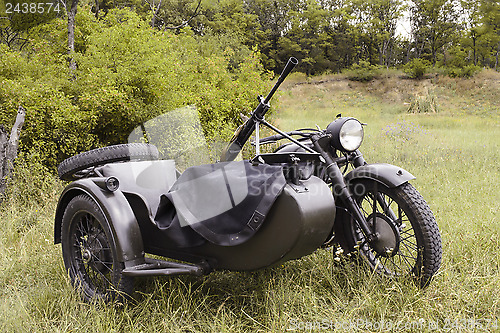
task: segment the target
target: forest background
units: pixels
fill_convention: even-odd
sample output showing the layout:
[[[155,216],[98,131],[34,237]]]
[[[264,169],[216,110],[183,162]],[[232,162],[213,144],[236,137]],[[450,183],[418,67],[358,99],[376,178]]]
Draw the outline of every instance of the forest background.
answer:
[[[484,67],[499,69],[500,37],[500,2],[488,0],[369,0],[161,0],[62,0],[42,3],[37,0],[2,1],[0,6],[0,124],[12,126],[18,106],[23,105],[28,111],[20,142],[21,160],[52,172],[63,159],[88,149],[123,142],[130,131],[142,122],[164,111],[186,104],[197,104],[207,137],[227,139],[240,120],[239,113],[251,111],[256,95],[266,91],[270,75],[281,70],[289,57],[294,56],[301,60],[297,70],[309,75],[350,71],[352,79],[369,81],[383,68],[403,68],[409,77],[418,78],[431,68],[446,75],[469,77]],[[410,30],[400,34],[398,27],[403,22]]]

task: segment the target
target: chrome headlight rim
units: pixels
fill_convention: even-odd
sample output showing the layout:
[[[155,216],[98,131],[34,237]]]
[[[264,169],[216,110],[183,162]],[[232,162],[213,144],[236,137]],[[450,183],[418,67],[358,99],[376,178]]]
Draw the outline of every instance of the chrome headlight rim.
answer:
[[[361,145],[363,141],[364,137],[364,131],[362,123],[358,119],[351,117],[341,117],[329,124],[326,131],[332,136],[331,143],[335,149],[346,152],[352,152],[358,149]]]

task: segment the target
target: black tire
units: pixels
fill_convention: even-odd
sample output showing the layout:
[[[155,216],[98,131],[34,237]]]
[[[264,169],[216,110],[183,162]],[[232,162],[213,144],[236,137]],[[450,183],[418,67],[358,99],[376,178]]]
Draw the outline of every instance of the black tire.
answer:
[[[98,205],[87,194],[82,194],[73,198],[66,207],[62,220],[61,241],[64,264],[74,287],[82,296],[85,301],[93,302],[101,300],[106,302],[115,300],[120,301],[126,300],[134,291],[133,278],[121,274],[124,264],[118,260],[116,246],[109,227]]]
[[[60,163],[58,167],[58,174],[61,180],[74,180],[80,178],[77,174],[78,172],[88,168],[115,162],[135,160],[157,160],[159,155],[157,148],[153,145],[140,143],[131,143],[129,144],[122,144],[105,147],[87,151],[69,158]]]
[[[367,242],[359,227],[353,223],[352,234],[361,255],[373,270],[390,277],[411,276],[416,280],[419,286],[426,287],[440,266],[442,255],[442,249],[441,238],[437,223],[430,208],[418,191],[410,183],[405,183],[395,188],[389,188],[375,181],[364,180],[357,182],[351,186],[357,202],[370,225],[375,221],[379,224],[379,229],[385,224],[386,231],[390,228],[397,228],[398,232],[397,246],[391,251],[382,251],[381,248]],[[373,210],[373,197],[378,193],[391,209],[384,209],[377,200],[375,214]],[[392,218],[390,211],[395,212]]]

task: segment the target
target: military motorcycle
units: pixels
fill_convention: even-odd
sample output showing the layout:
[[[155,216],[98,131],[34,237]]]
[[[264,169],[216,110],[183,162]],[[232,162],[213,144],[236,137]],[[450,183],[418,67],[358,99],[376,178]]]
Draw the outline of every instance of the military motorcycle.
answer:
[[[237,130],[214,164],[214,156],[207,150],[196,108],[191,106],[168,112],[137,127],[129,137],[129,143],[94,149],[66,159],[58,166],[59,178],[71,181],[61,194],[55,214],[55,244],[61,243],[64,263],[73,285],[86,301],[125,299],[134,292],[134,278],[147,276],[204,275],[216,270],[248,271],[266,268],[308,255],[321,248],[333,249],[332,261],[344,255],[361,259],[373,270],[389,278],[409,276],[421,287],[428,285],[440,266],[442,253],[440,233],[435,218],[425,200],[409,182],[414,176],[402,168],[388,164],[368,164],[359,150],[364,135],[363,124],[355,118],[338,116],[324,129],[301,129],[285,133],[265,120],[271,98],[298,61],[291,58],[267,97],[259,96],[258,106]],[[241,151],[252,135],[256,154],[249,160],[239,158]],[[283,140],[289,141],[270,152],[262,152],[263,146]],[[266,127],[277,134],[260,139],[260,127]]]

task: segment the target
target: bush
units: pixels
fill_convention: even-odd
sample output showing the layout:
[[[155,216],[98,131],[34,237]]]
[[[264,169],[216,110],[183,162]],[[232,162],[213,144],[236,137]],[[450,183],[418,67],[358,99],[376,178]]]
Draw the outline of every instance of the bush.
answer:
[[[477,73],[481,71],[481,67],[473,65],[467,65],[463,67],[450,67],[446,68],[446,74],[451,77],[471,78],[472,77]]]
[[[451,77],[456,77],[469,78],[473,76],[482,69],[481,68],[472,64],[469,64],[470,61],[468,53],[463,47],[459,45],[452,47],[448,50],[449,59],[446,61],[444,73]]]
[[[206,45],[207,41],[195,37],[187,29],[178,34],[153,30],[132,11],[125,9],[110,10],[104,20],[97,21],[88,11],[81,11],[77,17],[77,26],[82,34],[80,51],[74,56],[78,66],[73,80],[67,68],[67,55],[57,39],[42,33],[35,35],[28,52],[29,57],[0,46],[0,124],[11,125],[18,105],[23,105],[27,111],[26,121],[21,134],[20,149],[27,162],[40,163],[53,171],[62,160],[79,152],[102,146],[126,142],[129,133],[139,124],[164,112],[189,104],[197,105],[205,134],[209,140],[215,138],[228,139],[240,121],[239,112],[248,113],[254,108],[256,95],[266,92],[270,81],[262,77],[263,71],[258,61],[258,56],[251,53],[237,66],[231,62],[231,50]],[[59,25],[63,20],[57,19],[48,23],[51,27]],[[42,25],[37,31],[47,31]]]
[[[419,58],[415,58],[403,66],[403,70],[406,75],[411,78],[415,79],[419,79],[423,77],[428,70],[430,68],[431,64],[430,62],[424,59]]]
[[[380,75],[380,68],[376,65],[371,65],[369,62],[361,60],[358,64],[353,64],[350,69],[346,72],[348,80],[355,81],[367,82],[372,80]]]
[[[36,206],[40,207],[54,200],[58,195],[62,189],[62,184],[53,173],[43,166],[35,162],[28,161],[22,152],[16,159],[15,164],[14,171],[11,179],[7,180],[7,189],[4,197],[0,199],[0,207],[10,207],[15,206],[25,208]],[[28,215],[21,221],[20,225],[28,226],[37,222],[30,219]]]

